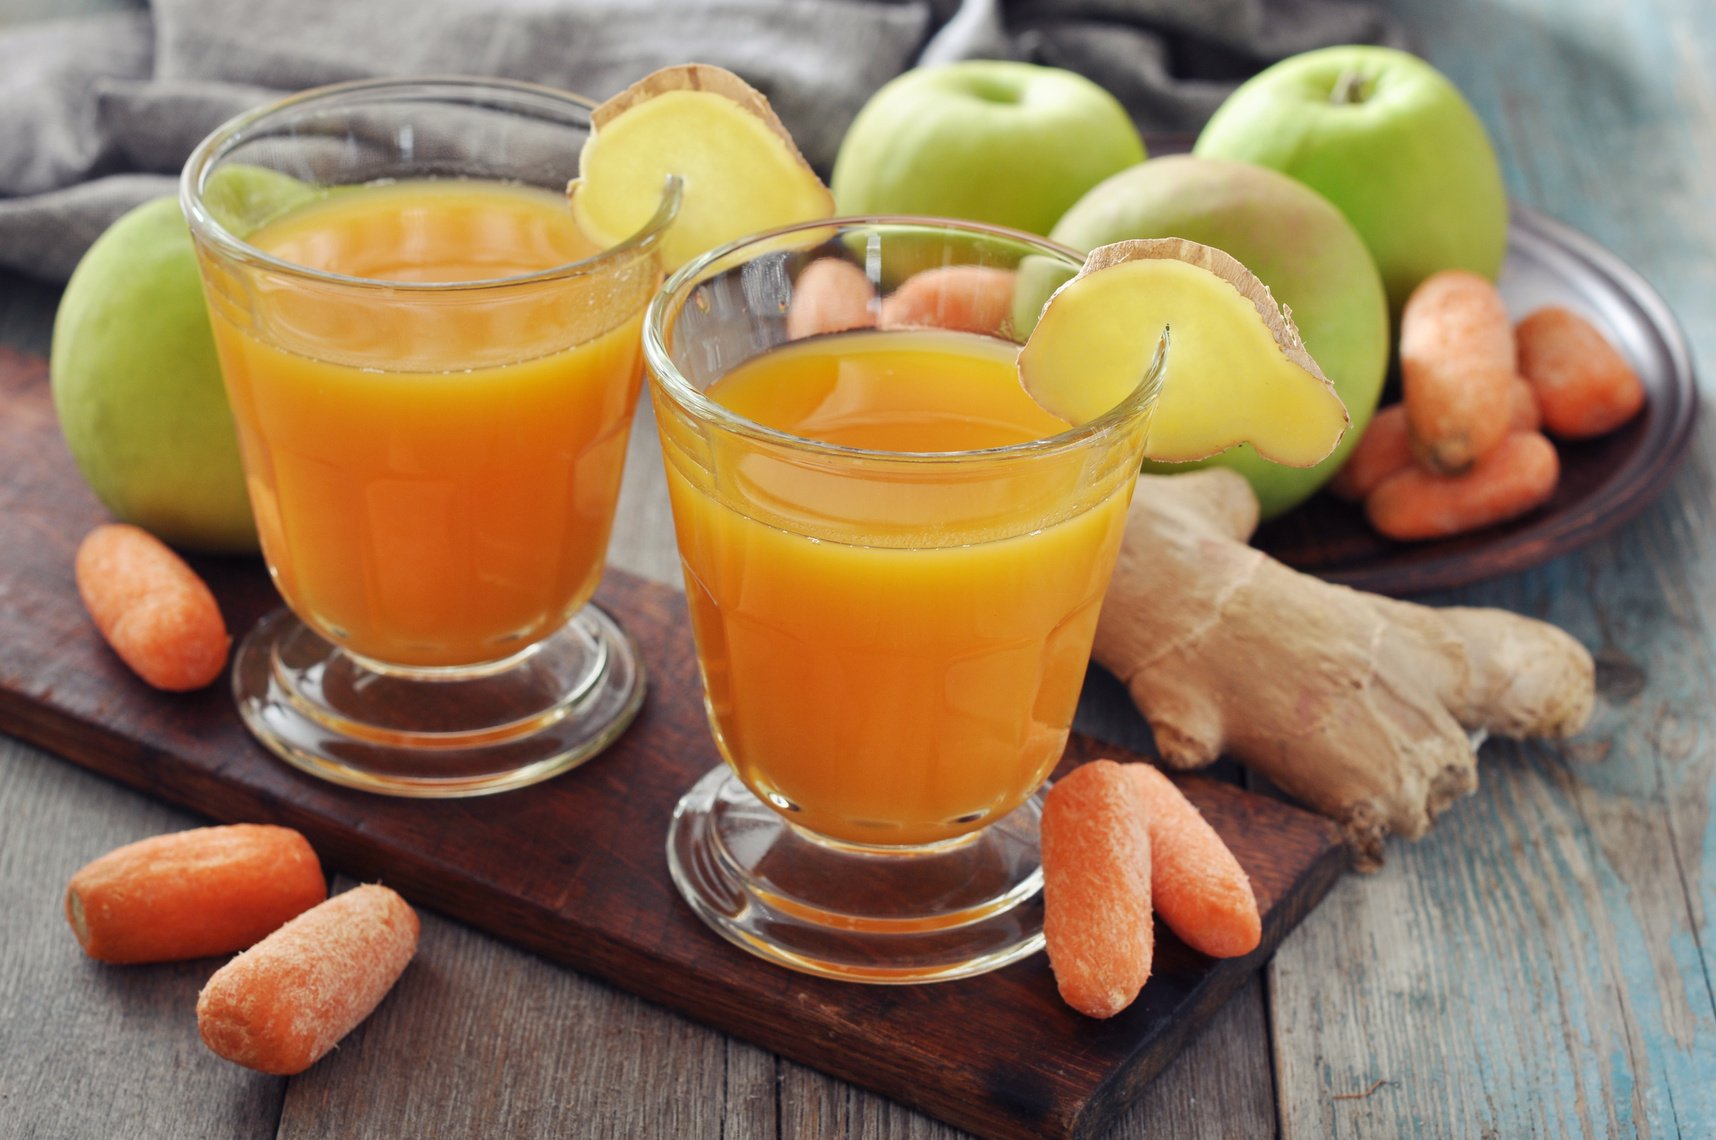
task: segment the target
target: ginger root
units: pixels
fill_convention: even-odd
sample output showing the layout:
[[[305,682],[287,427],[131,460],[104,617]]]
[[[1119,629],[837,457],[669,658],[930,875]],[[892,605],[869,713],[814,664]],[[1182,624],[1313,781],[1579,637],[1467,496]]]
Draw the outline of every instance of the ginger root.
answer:
[[[1257,500],[1243,476],[1214,467],[1182,474],[1139,477],[1122,548],[1097,631],[1093,657],[1122,681],[1153,729],[1164,764],[1180,770],[1205,766],[1225,752],[1341,826],[1357,868],[1379,868],[1386,834],[1419,838],[1441,810],[1476,787],[1475,731],[1518,737],[1566,737],[1583,728],[1594,704],[1594,667],[1590,655],[1575,639],[1548,623],[1495,609],[1426,607],[1331,584],[1290,569],[1246,544],[1258,521]]]

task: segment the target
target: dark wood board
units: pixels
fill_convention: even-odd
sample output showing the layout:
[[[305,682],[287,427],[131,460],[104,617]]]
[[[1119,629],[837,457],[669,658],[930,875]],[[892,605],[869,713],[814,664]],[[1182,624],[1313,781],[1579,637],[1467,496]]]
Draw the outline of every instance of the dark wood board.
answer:
[[[639,641],[650,673],[650,695],[637,722],[611,750],[574,772],[526,790],[466,801],[393,800],[329,785],[278,762],[244,733],[224,683],[194,694],[161,695],[136,680],[99,640],[77,600],[70,569],[76,542],[105,515],[74,470],[55,425],[42,361],[0,352],[0,729],[150,794],[222,821],[273,821],[302,829],[330,867],[395,886],[412,901],[984,1136],[1025,1137],[1098,1136],[1334,883],[1347,863],[1333,824],[1287,805],[1213,780],[1189,779],[1183,785],[1247,867],[1265,913],[1263,945],[1247,958],[1215,963],[1159,931],[1156,974],[1135,1006],[1106,1023],[1087,1020],[1061,1004],[1042,955],[984,977],[920,987],[870,987],[813,978],[763,964],[706,930],[673,891],[663,852],[668,817],[680,793],[719,760],[707,733],[682,599],[675,592],[614,571],[598,596]],[[237,635],[279,603],[263,570],[254,559],[198,560]],[[1115,750],[1075,736],[1067,763]]]

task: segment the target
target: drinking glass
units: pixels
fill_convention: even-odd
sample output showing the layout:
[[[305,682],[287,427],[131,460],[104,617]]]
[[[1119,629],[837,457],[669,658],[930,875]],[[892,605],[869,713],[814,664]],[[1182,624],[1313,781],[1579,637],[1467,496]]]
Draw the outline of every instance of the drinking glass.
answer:
[[[1047,293],[1080,265],[1072,251],[1021,233],[936,219],[834,219],[752,237],[703,255],[669,278],[645,315],[644,346],[709,721],[724,763],[702,777],[678,803],[668,838],[669,869],[689,905],[724,937],[766,958],[813,974],[898,984],[971,975],[1009,963],[1041,946],[1039,790],[1061,756],[1084,678],[1100,604],[1114,564],[1165,356],[1165,341],[1122,404],[1084,424],[1050,418],[1020,389],[1014,358]],[[920,272],[932,302],[907,318],[880,301],[844,323],[920,326],[825,332],[814,325],[832,311],[822,283],[839,275],[866,278],[881,296]],[[1000,443],[989,427],[1009,415],[1036,428]],[[913,404],[912,425],[894,422],[896,398]]]
[[[589,241],[574,227],[563,195],[590,127],[591,103],[568,93],[503,81],[452,78],[366,81],[313,90],[231,120],[192,154],[181,183],[266,565],[288,608],[261,620],[235,653],[233,690],[252,733],[286,761],[338,783],[404,796],[443,797],[497,792],[543,779],[585,760],[619,735],[641,706],[645,675],[631,638],[591,600],[603,568],[641,373],[640,319],[662,276],[655,247],[678,202],[673,186],[646,228],[608,249]]]

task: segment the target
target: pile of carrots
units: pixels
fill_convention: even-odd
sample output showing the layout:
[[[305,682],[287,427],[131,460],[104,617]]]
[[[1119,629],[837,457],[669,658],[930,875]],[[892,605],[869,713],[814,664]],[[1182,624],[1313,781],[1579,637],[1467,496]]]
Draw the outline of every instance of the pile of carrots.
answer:
[[[113,965],[171,961],[241,952],[214,973],[199,995],[196,1011],[201,1039],[219,1056],[264,1073],[292,1076],[314,1064],[373,1011],[401,975],[416,949],[420,924],[414,911],[398,894],[383,885],[363,885],[329,899],[320,862],[302,834],[286,827],[244,824],[201,828],[146,839],[109,852],[79,870],[70,880],[65,901],[67,919],[87,955]]]
[[[1641,410],[1646,394],[1637,374],[1594,325],[1571,310],[1554,305],[1535,311],[1515,326],[1494,283],[1467,271],[1447,270],[1428,277],[1410,296],[1399,325],[1402,402],[1380,409],[1329,490],[1340,498],[1363,503],[1368,520],[1382,534],[1401,541],[1441,538],[1516,518],[1543,504],[1552,496],[1560,474],[1559,456],[1549,436],[1565,441],[1591,438],[1619,428]]]
[[[1213,957],[1241,957],[1259,947],[1262,921],[1248,877],[1222,839],[1172,781],[1148,764],[1096,760],[1080,766],[1054,784],[1045,798],[1041,827],[1045,945],[1060,994],[1071,1007],[1092,1018],[1112,1017],[1133,1003],[1151,974],[1154,951],[1154,915],[1191,948]]]

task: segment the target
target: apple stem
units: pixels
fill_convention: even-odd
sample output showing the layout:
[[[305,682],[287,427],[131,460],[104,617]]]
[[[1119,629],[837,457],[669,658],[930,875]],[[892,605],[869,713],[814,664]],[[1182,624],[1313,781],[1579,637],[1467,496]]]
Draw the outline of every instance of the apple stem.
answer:
[[[1366,75],[1359,70],[1349,70],[1342,73],[1331,91],[1330,100],[1333,104],[1340,105],[1358,104],[1364,102],[1368,83]]]

